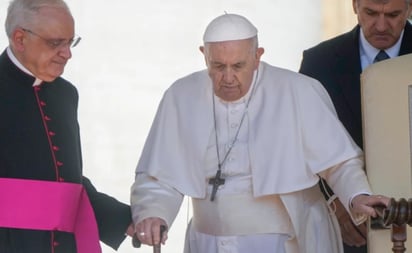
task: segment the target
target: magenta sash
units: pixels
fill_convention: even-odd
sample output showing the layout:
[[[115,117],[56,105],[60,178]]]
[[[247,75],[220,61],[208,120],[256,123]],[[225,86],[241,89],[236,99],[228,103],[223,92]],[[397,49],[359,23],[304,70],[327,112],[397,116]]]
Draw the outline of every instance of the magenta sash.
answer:
[[[21,179],[0,178],[0,227],[40,230],[70,232],[75,234],[77,253],[101,253],[98,231],[95,216],[86,192],[81,184]]]

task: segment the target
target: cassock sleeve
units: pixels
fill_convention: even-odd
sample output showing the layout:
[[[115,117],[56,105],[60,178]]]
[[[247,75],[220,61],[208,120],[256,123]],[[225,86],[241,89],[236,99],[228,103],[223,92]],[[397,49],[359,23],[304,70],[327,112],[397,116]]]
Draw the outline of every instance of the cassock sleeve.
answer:
[[[98,227],[100,240],[109,246],[116,250],[117,250],[120,245],[126,237],[125,234],[129,225],[132,224],[131,213],[129,205],[127,205],[116,200],[116,199],[105,194],[97,191],[88,178],[83,177],[83,185],[86,190],[95,214]]]
[[[364,222],[367,218],[367,216],[362,214],[356,213],[350,208],[350,203],[353,197],[362,194],[371,194],[371,190],[365,173],[363,169],[363,157],[356,157],[343,162],[318,174],[324,178],[334,191],[351,216],[354,224],[358,225]]]
[[[131,189],[131,205],[133,220],[136,225],[138,223],[146,218],[153,217],[161,218],[165,221],[169,228],[176,217],[182,203],[184,195],[179,192],[175,189],[144,173],[137,173],[135,181]]]

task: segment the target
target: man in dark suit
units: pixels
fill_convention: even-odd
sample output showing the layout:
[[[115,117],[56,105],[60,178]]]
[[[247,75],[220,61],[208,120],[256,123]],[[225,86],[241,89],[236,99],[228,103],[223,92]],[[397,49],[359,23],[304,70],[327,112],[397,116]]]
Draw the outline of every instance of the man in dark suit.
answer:
[[[321,43],[303,52],[303,57],[300,69],[301,73],[308,75],[320,81],[327,90],[336,108],[338,116],[352,137],[359,146],[363,147],[360,89],[360,74],[368,65],[385,58],[412,53],[412,27],[408,20],[412,10],[411,0],[352,0],[353,8],[358,20],[358,24],[353,30]],[[336,214],[339,221],[345,246],[345,253],[366,252],[366,225],[355,226],[347,213],[338,199],[333,199],[333,194],[326,185],[324,192],[326,197],[331,197],[330,202],[336,210]],[[375,59],[378,54],[380,59]]]

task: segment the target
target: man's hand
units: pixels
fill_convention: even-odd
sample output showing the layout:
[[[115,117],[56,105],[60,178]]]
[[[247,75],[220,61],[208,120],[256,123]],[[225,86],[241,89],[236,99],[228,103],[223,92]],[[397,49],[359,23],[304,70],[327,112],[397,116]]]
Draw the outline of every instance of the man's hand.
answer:
[[[363,223],[357,226],[353,223],[351,218],[349,214],[344,207],[337,197],[333,202],[336,208],[336,216],[338,220],[340,227],[343,241],[350,246],[355,246],[359,247],[365,245],[366,243],[367,230],[366,223]]]
[[[147,218],[137,224],[136,223],[135,230],[136,234],[140,242],[151,246],[156,245],[160,243],[164,244],[167,239],[167,228],[166,222],[162,219],[153,217],[149,218]],[[160,238],[161,232],[161,226],[164,226],[166,229],[162,234],[162,238]]]
[[[133,237],[134,233],[134,226],[132,222],[128,227],[126,233],[128,236]]]
[[[382,206],[386,207],[388,206],[390,202],[390,198],[380,195],[366,195],[362,194],[356,196],[352,199],[351,208],[354,212],[367,215],[372,217],[376,217],[379,215],[378,214],[374,207],[380,206],[381,208]]]

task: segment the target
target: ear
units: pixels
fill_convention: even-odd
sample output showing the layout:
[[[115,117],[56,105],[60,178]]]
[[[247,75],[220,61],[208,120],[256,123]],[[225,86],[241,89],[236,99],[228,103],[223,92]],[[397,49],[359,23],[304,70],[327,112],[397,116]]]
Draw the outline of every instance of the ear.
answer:
[[[257,69],[259,65],[261,56],[262,56],[264,52],[264,48],[260,47],[256,49],[255,62],[255,69]]]
[[[208,65],[208,63],[206,55],[205,48],[204,46],[200,46],[199,49],[202,53],[204,57],[204,60],[207,67]]]
[[[264,48],[263,47],[259,47],[258,49],[257,47],[256,54],[256,59],[259,60],[260,60],[261,57],[264,53]]]
[[[358,2],[357,4],[358,0],[352,0],[352,5],[354,13],[357,14],[357,8]]]
[[[407,11],[408,15],[408,18],[411,17],[412,13],[412,1],[410,1],[408,8],[408,13]]]
[[[17,52],[21,52],[24,51],[25,45],[24,47],[25,33],[22,29],[15,29],[12,34],[9,40],[11,45],[14,48],[12,49],[19,51]]]

